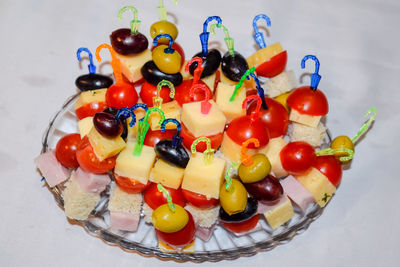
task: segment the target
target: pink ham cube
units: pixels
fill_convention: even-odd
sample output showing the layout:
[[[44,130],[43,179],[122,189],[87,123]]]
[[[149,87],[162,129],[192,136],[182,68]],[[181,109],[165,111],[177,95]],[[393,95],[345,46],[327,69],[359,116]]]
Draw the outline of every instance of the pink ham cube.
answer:
[[[281,179],[281,184],[284,190],[284,191],[292,201],[293,202],[304,212],[310,204],[314,202],[314,199],[310,192],[300,183],[298,182],[296,178],[290,175],[289,176],[282,180]]]
[[[110,211],[110,220],[111,228],[113,229],[127,231],[133,232],[137,230],[140,218],[140,213],[133,213],[117,211]]]
[[[70,170],[60,164],[57,159],[54,150],[50,150],[38,156],[34,161],[36,165],[39,169],[42,175],[45,179],[47,183],[51,188],[67,180],[70,176]]]
[[[101,193],[111,181],[109,175],[105,174],[97,174],[89,173],[84,171],[80,168],[77,168],[73,173],[74,176],[79,185],[84,192],[89,193]]]

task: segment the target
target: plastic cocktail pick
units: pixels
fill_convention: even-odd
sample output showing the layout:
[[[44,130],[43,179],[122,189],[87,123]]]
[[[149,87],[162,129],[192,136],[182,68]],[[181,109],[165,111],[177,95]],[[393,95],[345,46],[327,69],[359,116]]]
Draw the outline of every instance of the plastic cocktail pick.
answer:
[[[355,136],[351,139],[353,143],[356,143],[359,139],[370,127],[372,123],[375,119],[377,114],[377,110],[375,107],[371,107],[364,115],[364,117],[368,117],[371,113],[372,114],[369,120],[365,123],[362,126]]]
[[[210,102],[209,103],[210,97],[210,92],[208,88],[205,84],[195,83],[193,83],[189,93],[193,100],[196,89],[197,90],[201,90],[205,93],[205,97],[204,101],[201,102],[201,113],[205,115],[209,113],[212,106]]]
[[[229,191],[232,189],[232,173],[233,171],[238,169],[239,165],[238,163],[234,162],[232,162],[227,171],[225,177],[226,183],[225,188],[228,192]]]
[[[175,212],[175,206],[172,201],[172,198],[169,193],[161,184],[157,184],[157,188],[159,192],[162,192],[164,196],[167,200],[168,205],[170,210],[173,212]]]
[[[201,77],[202,73],[204,69],[203,65],[202,67],[203,60],[199,57],[195,57],[188,61],[185,67],[185,72],[189,72],[189,67],[190,67],[192,63],[197,62],[197,65],[194,71],[193,82],[193,84],[198,83]]]
[[[153,106],[161,109],[161,106],[163,102],[163,100],[160,96],[161,88],[162,90],[163,86],[166,86],[170,88],[170,92],[169,96],[173,99],[175,95],[175,88],[171,82],[167,80],[163,80],[159,82],[157,86],[157,95],[152,98],[153,100]]]
[[[160,5],[158,7],[158,11],[160,18],[160,20],[165,21],[167,18],[167,11],[164,5],[164,1],[162,0],[160,0]],[[173,2],[176,6],[178,4],[178,0],[173,0]]]
[[[134,112],[131,109],[127,108],[121,108],[123,109],[119,109],[116,115],[116,116],[119,120],[120,117],[122,117],[126,119],[129,117],[133,118],[129,124],[130,127],[133,127],[136,123],[136,116]]]
[[[251,100],[255,100],[257,101],[256,108],[252,112],[250,116],[251,116],[251,121],[253,121],[259,118],[261,113],[260,114],[261,104],[262,102],[260,97],[257,95],[252,95],[247,97],[246,97],[242,104],[242,109],[246,109],[247,107],[248,102]]]
[[[200,35],[200,39],[202,47],[202,54],[205,58],[208,54],[208,41],[210,33],[211,32],[207,32],[207,28],[209,23],[214,20],[218,21],[217,22],[217,23],[222,24],[222,19],[218,16],[211,16],[207,18],[203,25],[203,31]]]
[[[242,76],[238,83],[235,85],[235,89],[231,97],[230,98],[230,102],[233,102],[235,99],[239,91],[239,90],[242,86],[246,78],[247,79],[249,80],[249,75],[250,73],[254,73],[255,69],[255,67],[251,67],[253,68],[248,69]]]
[[[210,31],[212,35],[215,35],[215,27],[220,28],[222,28],[224,32],[225,36],[224,40],[226,44],[230,55],[233,56],[235,55],[234,48],[234,39],[230,37],[228,29],[222,24],[216,23],[217,24],[212,24],[210,27]]]
[[[351,160],[354,156],[354,151],[350,149],[345,148],[337,149],[325,148],[327,149],[320,150],[314,153],[318,156],[329,155],[334,155],[337,153],[347,153],[347,156],[343,156],[339,158],[340,161],[345,162]]]
[[[194,141],[193,142],[191,146],[191,150],[192,154],[195,154],[197,151],[196,147],[198,143],[202,142],[206,142],[207,148],[204,152],[204,156],[205,164],[207,165],[211,164],[213,159],[214,153],[214,149],[211,148],[211,142],[209,138],[203,136],[198,138]]]
[[[251,138],[242,143],[241,148],[241,152],[240,150],[242,160],[240,161],[246,166],[250,166],[252,163],[253,165],[253,159],[251,155],[247,154],[246,153],[247,146],[252,142],[257,149],[260,145],[259,140],[256,138]]]
[[[167,123],[172,123],[176,124],[176,126],[177,132],[175,136],[173,136],[172,141],[173,146],[176,147],[182,144],[183,138],[180,134],[181,132],[181,126],[180,122],[175,119],[169,118],[163,121],[161,125],[161,132],[165,132],[166,130],[165,126],[166,126]]]
[[[253,25],[254,31],[255,33],[254,38],[260,48],[261,49],[266,47],[266,44],[263,35],[259,30],[257,26],[257,22],[259,19],[263,19],[265,20],[268,27],[271,27],[271,23],[270,19],[267,15],[263,14],[260,14],[256,16],[255,17],[253,20]]]
[[[308,59],[310,59],[314,60],[315,64],[315,71],[311,76],[311,86],[310,86],[313,91],[317,90],[318,85],[321,79],[321,77],[318,72],[319,72],[320,63],[316,56],[312,55],[306,55],[302,60],[301,64],[301,68],[303,69],[305,68],[305,64]]]
[[[122,15],[125,11],[129,10],[133,12],[134,17],[132,21],[130,22],[131,32],[132,34],[136,34],[138,31],[141,22],[142,21],[138,20],[138,12],[136,8],[132,6],[126,6],[122,8],[121,8],[118,13],[118,17],[121,21],[122,19]]]
[[[169,41],[168,47],[164,49],[164,52],[168,54],[170,54],[174,53],[175,50],[172,48],[173,42],[173,38],[168,34],[160,34],[156,36],[153,41],[153,45],[155,48],[158,44],[158,40],[163,37],[164,37],[170,40]]]
[[[94,74],[96,71],[96,67],[93,62],[93,58],[92,54],[88,48],[87,48],[82,47],[77,50],[77,57],[78,61],[81,61],[81,54],[82,52],[86,52],[88,54],[90,63],[88,66],[88,69],[90,74]]]
[[[114,73],[115,81],[116,79],[116,84],[121,84],[125,83],[123,81],[121,69],[121,64],[119,60],[116,56],[116,54],[112,47],[108,44],[104,43],[97,47],[96,52],[95,51],[97,61],[100,62],[102,61],[100,54],[101,49],[106,49],[110,52],[112,59],[110,63]]]

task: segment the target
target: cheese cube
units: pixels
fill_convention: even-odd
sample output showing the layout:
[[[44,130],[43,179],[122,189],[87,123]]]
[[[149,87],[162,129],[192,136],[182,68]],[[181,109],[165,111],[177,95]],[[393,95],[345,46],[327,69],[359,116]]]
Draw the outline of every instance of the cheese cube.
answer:
[[[145,114],[145,111],[141,109],[136,109],[134,112],[136,116],[136,124],[131,127],[130,128],[129,124],[132,120],[130,116],[126,121],[128,126],[127,129],[128,129],[127,140],[135,140],[137,136],[139,121],[139,120],[143,118]]]
[[[127,142],[125,149],[117,156],[115,169],[114,170],[118,175],[134,179],[138,181],[143,184],[147,184],[150,174],[151,169],[155,161],[156,156],[154,148],[145,145],[144,144],[142,148],[141,155],[137,156],[133,155],[134,148],[137,140],[132,140]]]
[[[76,102],[75,103],[75,109],[77,109],[86,104],[98,102],[106,102],[105,97],[107,90],[107,88],[103,88],[105,89],[100,89],[87,91],[81,92]]]
[[[272,78],[268,79],[265,83],[265,90],[268,96],[272,98],[280,95],[290,91],[297,87],[298,85],[296,77],[293,71],[289,70],[290,71],[285,71]]]
[[[220,78],[220,73],[218,69],[214,74],[211,75],[201,79],[204,83],[208,86],[212,93],[214,93],[215,87],[216,89],[218,82],[219,84]]]
[[[141,69],[144,64],[149,61],[152,60],[152,54],[150,50],[146,49],[141,53],[136,55],[130,56],[126,56],[118,54],[116,55],[119,60],[120,60],[121,64],[121,70],[123,75],[132,83],[134,83],[142,79],[143,77],[141,73]]]
[[[277,228],[291,219],[294,215],[293,207],[292,206],[291,202],[288,197],[284,195],[279,202],[279,203],[275,205],[269,210],[264,213],[264,216],[271,227],[272,229],[276,229]]]
[[[90,131],[88,135],[89,141],[91,145],[93,148],[95,154],[100,161],[102,161],[107,158],[117,155],[125,146],[126,145],[124,140],[119,136],[114,138],[108,138],[103,136],[93,127]]]
[[[220,78],[220,82],[222,82],[229,85],[235,85],[239,82],[233,81],[228,78],[223,74],[222,69],[221,71]],[[249,80],[245,79],[243,84],[245,88],[256,88],[256,84],[253,78]]]
[[[249,67],[250,68],[254,66],[256,67],[276,55],[283,51],[283,50],[280,43],[278,42],[273,44],[259,50],[255,53],[246,59]]]
[[[183,104],[182,109],[181,120],[189,131],[195,136],[208,136],[217,134],[223,132],[225,127],[226,122],[226,118],[222,111],[218,107],[216,103],[212,100],[208,100],[212,105],[208,114],[201,114],[201,102],[195,102]]]
[[[236,144],[227,134],[225,131],[224,136],[221,145],[220,150],[224,155],[226,157],[230,160],[234,162],[240,162],[241,160],[241,152],[240,154],[241,149],[241,145]],[[256,154],[258,150],[256,149],[246,148],[246,153],[250,155],[254,155]]]
[[[78,127],[81,139],[82,139],[90,132],[94,125],[93,124],[93,117],[87,117],[83,119],[78,121]]]
[[[205,195],[208,198],[214,198],[219,199],[219,192],[223,179],[226,161],[220,158],[213,157],[211,164],[206,165],[204,158],[204,154],[199,152],[192,155],[184,172],[184,177],[182,183],[182,189],[188,190],[196,193]]]
[[[188,62],[186,59],[185,61],[181,68],[180,72],[182,76],[183,80],[188,80],[192,78],[192,77],[189,71],[187,73],[185,70],[185,66],[186,66]]]
[[[284,177],[288,175],[288,173],[282,166],[280,158],[280,152],[282,149],[287,143],[282,137],[277,137],[269,140],[269,142],[267,146],[263,148],[258,150],[259,153],[261,153],[265,154],[268,158],[271,164],[271,170],[275,177],[279,178]]]
[[[290,115],[289,118],[290,121],[295,122],[306,125],[312,127],[317,127],[319,122],[320,122],[321,116],[313,116],[305,114],[302,114],[295,110],[296,109],[291,109]]]
[[[321,123],[319,123],[317,127],[311,127],[297,123],[292,123],[289,128],[289,136],[291,141],[304,141],[315,147],[317,147],[321,146],[323,140],[326,134],[326,130],[327,128]]]
[[[242,104],[246,97],[246,88],[240,88],[235,100],[231,102],[230,99],[235,89],[235,85],[230,85],[223,82],[220,82],[217,87],[215,97],[216,95],[216,103],[221,110],[227,118],[227,123],[230,123],[234,118],[246,115],[246,110],[242,108]]]
[[[297,179],[290,175],[286,178],[282,180],[281,179],[281,184],[284,190],[285,194],[287,194],[290,199],[304,212],[305,212],[307,208],[310,204],[314,202],[314,199],[310,192],[301,184],[297,180]]]
[[[335,186],[330,182],[328,178],[317,169],[312,167],[306,174],[302,175],[296,177],[299,182],[312,194],[316,203],[322,207],[326,205],[335,192],[336,190]]]
[[[159,159],[155,164],[153,169],[151,170],[150,177],[150,181],[154,182],[155,183],[160,183],[165,186],[175,189],[179,188],[183,179],[184,169],[182,168],[177,167],[161,159]]]
[[[177,101],[173,100],[173,101],[161,104],[161,109],[164,113],[165,117],[165,119],[170,118],[175,119],[180,122],[180,107]],[[151,130],[154,131],[159,130],[162,128],[159,124],[160,119],[160,115],[155,112],[150,114],[148,122],[149,122]],[[166,126],[166,129],[176,129],[176,124],[172,123],[168,123]]]

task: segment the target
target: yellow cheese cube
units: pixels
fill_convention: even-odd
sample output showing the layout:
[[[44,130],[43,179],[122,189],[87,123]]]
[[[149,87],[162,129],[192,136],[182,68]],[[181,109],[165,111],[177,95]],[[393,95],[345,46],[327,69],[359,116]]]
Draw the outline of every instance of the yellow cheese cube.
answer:
[[[124,140],[119,136],[114,138],[108,138],[101,135],[93,126],[88,135],[89,141],[97,158],[101,161],[107,158],[117,155],[124,148],[126,144]]]
[[[106,102],[105,97],[107,89],[108,88],[103,88],[105,89],[100,89],[87,91],[81,92],[76,102],[75,103],[75,109],[77,109],[82,106],[89,103],[98,102]]]
[[[268,158],[271,164],[271,170],[275,177],[280,178],[284,177],[288,175],[288,173],[282,166],[280,158],[280,152],[282,149],[287,143],[282,137],[278,137],[270,139],[268,144],[265,148],[259,149],[258,153],[262,153],[265,154]]]
[[[145,146],[144,144],[140,156],[133,155],[134,148],[137,140],[132,140],[127,142],[126,148],[119,154],[116,160],[115,173],[121,176],[132,178],[138,181],[143,184],[147,184],[150,174],[152,168],[155,161],[156,155],[153,147]]]
[[[146,49],[141,53],[136,55],[130,56],[126,56],[118,54],[117,53],[117,58],[120,60],[121,64],[121,70],[123,74],[130,82],[134,83],[142,79],[143,77],[141,73],[141,69],[144,64],[149,61],[152,60],[152,54],[150,50]]]
[[[219,199],[219,191],[223,180],[226,161],[220,158],[213,157],[211,164],[205,165],[204,154],[199,152],[192,155],[184,172],[184,177],[182,183],[182,189],[188,190],[196,193],[205,195],[208,198],[214,198]]]
[[[226,77],[220,69],[221,73],[220,78],[220,82],[222,82],[229,85],[236,85],[238,82],[233,81]],[[256,88],[256,84],[253,78],[249,80],[245,79],[243,84],[245,88]]]
[[[132,120],[130,116],[126,121],[127,121],[127,128],[128,130],[127,139],[130,140],[136,139],[138,128],[139,123],[138,123],[140,119],[144,117],[145,113],[145,111],[141,109],[136,109],[134,112],[136,116],[136,124],[131,127],[130,128],[129,124]]]
[[[208,86],[213,94],[216,87],[216,81],[217,83],[219,79],[218,77],[220,74],[215,73],[202,79],[201,80]],[[217,71],[218,73],[218,70]]]
[[[161,159],[159,159],[155,164],[153,169],[151,170],[150,177],[150,181],[154,182],[155,183],[160,183],[165,186],[172,188],[177,189],[180,187],[183,177],[184,173],[184,169],[173,165]]]
[[[235,89],[235,85],[230,85],[223,82],[220,82],[217,87],[216,92],[216,103],[221,110],[227,118],[227,123],[230,123],[234,118],[246,115],[246,110],[242,108],[242,104],[246,97],[246,88],[240,88],[235,100],[231,102],[230,99]]]
[[[295,122],[306,125],[312,127],[317,127],[320,121],[321,117],[322,116],[312,116],[304,114],[302,114],[297,111],[293,109],[291,109],[289,120]]]
[[[221,144],[220,150],[224,155],[226,157],[232,161],[236,162],[241,161],[241,152],[240,154],[241,149],[241,145],[236,144],[227,134],[225,131],[224,135],[223,140]],[[246,153],[252,155],[253,155],[257,153],[257,149],[246,148]]]
[[[292,206],[291,202],[287,196],[283,196],[283,198],[279,203],[278,205],[264,213],[264,215],[267,221],[273,230],[277,228],[291,219],[294,215],[293,207]]]
[[[165,119],[170,118],[175,119],[180,122],[180,107],[177,101],[173,100],[173,101],[161,104],[161,109],[164,113],[165,117]],[[160,130],[161,128],[159,124],[160,119],[160,115],[155,112],[150,114],[148,122],[149,122],[151,130],[153,131]],[[168,123],[166,126],[166,129],[176,129],[176,124],[172,123]]]
[[[201,114],[201,102],[195,102],[183,104],[182,109],[181,120],[188,130],[195,136],[208,136],[217,134],[223,132],[225,127],[226,122],[226,118],[222,111],[218,107],[216,103],[212,100],[208,100],[212,105],[208,114]]]
[[[78,121],[78,127],[81,139],[88,134],[93,127],[93,117],[87,117],[83,119]]]
[[[250,68],[254,66],[256,67],[276,55],[283,51],[283,50],[280,43],[278,42],[273,44],[259,50],[251,56],[246,59],[249,67]]]
[[[327,177],[315,168],[311,168],[306,174],[300,176],[296,176],[297,180],[312,194],[317,204],[323,207],[326,205],[335,192],[336,190],[335,186],[331,183]]]

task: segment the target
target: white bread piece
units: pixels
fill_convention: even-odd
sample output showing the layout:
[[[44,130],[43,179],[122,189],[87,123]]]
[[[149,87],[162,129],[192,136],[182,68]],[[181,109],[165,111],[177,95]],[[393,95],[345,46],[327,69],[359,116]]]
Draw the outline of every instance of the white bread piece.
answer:
[[[64,207],[66,216],[69,218],[79,220],[86,220],[91,212],[95,207],[97,203],[100,199],[100,194],[96,193],[88,193],[82,190],[79,185],[72,173],[70,180],[66,184],[66,188],[63,193]]]
[[[201,209],[189,204],[185,205],[185,209],[191,213],[195,222],[198,226],[208,228],[214,225],[217,220],[218,219],[220,206],[218,205],[217,207],[209,209]]]
[[[288,70],[283,72],[276,76],[272,78],[267,80],[264,85],[267,96],[272,98],[280,95],[290,91],[298,87],[298,85],[296,77],[293,71],[292,70]]]
[[[316,128],[308,126],[293,122],[289,127],[288,134],[289,132],[289,137],[292,142],[297,141],[304,141],[308,143],[314,147],[320,147],[325,136],[327,128],[321,123],[320,122]]]
[[[111,190],[111,193],[108,205],[108,209],[111,211],[116,211],[132,213],[140,213],[141,208],[143,200],[142,193],[134,194],[127,193],[122,190],[116,185],[114,185]]]
[[[143,202],[143,206],[142,206],[144,217],[145,218],[143,218],[146,223],[151,224],[152,224],[152,217],[153,209],[149,206],[148,206],[146,202]]]

